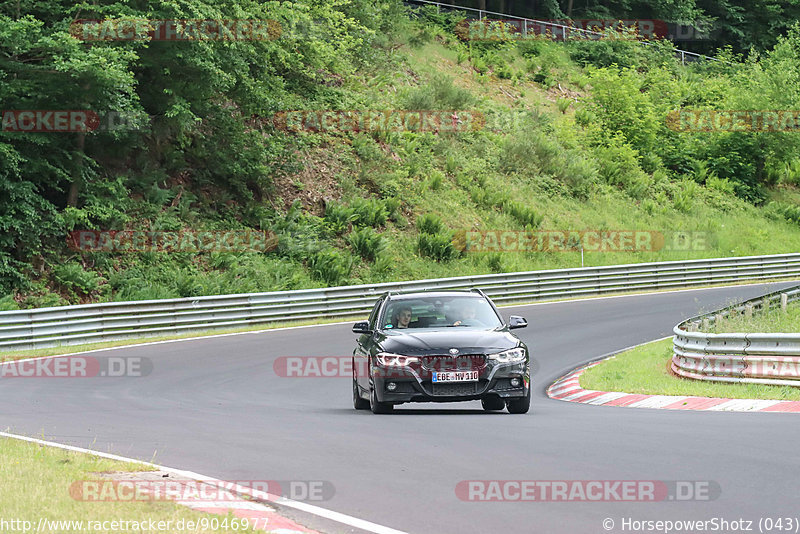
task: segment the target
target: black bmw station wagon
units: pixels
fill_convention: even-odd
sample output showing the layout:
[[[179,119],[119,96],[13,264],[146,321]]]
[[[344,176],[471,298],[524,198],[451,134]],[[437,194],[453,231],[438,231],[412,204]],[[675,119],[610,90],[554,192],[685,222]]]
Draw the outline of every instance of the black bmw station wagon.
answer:
[[[510,413],[523,414],[528,412],[530,404],[530,361],[528,347],[509,330],[528,326],[525,319],[512,315],[507,325],[495,306],[483,292],[474,289],[467,291],[459,290],[404,293],[389,292],[381,296],[371,312],[369,320],[356,323],[352,331],[360,335],[353,355],[353,402],[356,409],[371,409],[373,413],[390,413],[395,405],[410,402],[447,402],[480,400],[485,410],[500,410],[507,408]]]

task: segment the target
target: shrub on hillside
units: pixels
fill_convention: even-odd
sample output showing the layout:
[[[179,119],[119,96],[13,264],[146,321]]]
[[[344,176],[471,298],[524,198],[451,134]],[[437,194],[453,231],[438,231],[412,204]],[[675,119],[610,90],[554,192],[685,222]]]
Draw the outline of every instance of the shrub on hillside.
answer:
[[[348,237],[348,242],[355,252],[364,259],[370,261],[374,261],[379,254],[385,249],[386,245],[385,239],[371,228],[362,228],[353,231]]]

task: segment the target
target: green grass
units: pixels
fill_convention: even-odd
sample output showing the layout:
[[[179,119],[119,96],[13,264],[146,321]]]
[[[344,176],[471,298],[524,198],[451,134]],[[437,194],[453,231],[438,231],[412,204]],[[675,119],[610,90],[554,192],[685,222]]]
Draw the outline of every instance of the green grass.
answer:
[[[800,388],[754,384],[729,384],[706,382],[676,377],[668,370],[672,354],[672,338],[669,338],[639,346],[616,356],[596,366],[587,369],[580,377],[580,387],[591,390],[639,394],[714,397],[738,399],[800,400]]]
[[[793,303],[788,306],[786,313],[777,306],[760,313],[756,312],[750,317],[740,314],[723,319],[721,323],[713,326],[710,332],[717,333],[744,332],[761,333],[795,333],[800,332],[800,305]]]
[[[99,472],[128,472],[153,470],[141,464],[125,463],[8,438],[0,438],[0,508],[4,520],[16,519],[33,523],[32,531],[36,529],[40,518],[56,521],[80,520],[87,521],[108,521],[117,520],[140,521],[171,521],[174,526],[179,520],[194,521],[203,518],[224,518],[201,513],[168,501],[126,502],[86,502],[73,499],[69,491],[70,485],[77,481],[97,478]],[[234,532],[234,530],[201,530],[193,532]],[[77,532],[81,530],[63,530],[51,529],[50,532]],[[137,532],[158,532],[146,528]],[[116,530],[116,532],[135,532],[130,530]]]

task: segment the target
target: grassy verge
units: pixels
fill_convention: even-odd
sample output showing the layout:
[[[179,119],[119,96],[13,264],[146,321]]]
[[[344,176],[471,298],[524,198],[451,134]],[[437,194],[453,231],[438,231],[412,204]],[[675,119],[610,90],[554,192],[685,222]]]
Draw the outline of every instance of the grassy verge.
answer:
[[[800,332],[800,305],[793,303],[788,306],[786,313],[777,307],[750,316],[736,315],[725,319],[719,324],[715,324],[711,332],[716,333],[745,332],[774,333]]]
[[[800,400],[800,388],[762,385],[756,384],[729,384],[706,382],[680,378],[671,374],[668,369],[669,363],[672,356],[672,338],[646,344],[622,353],[613,358],[589,369],[581,375],[580,386],[586,389],[644,394],[736,398],[770,399],[779,400]]]
[[[84,528],[59,528],[52,525],[44,531],[53,532],[72,532],[87,531],[87,521],[144,521],[146,527],[135,532],[157,532],[148,528],[147,522],[171,521],[172,528],[160,532],[175,531],[180,520],[197,522],[201,518],[211,518],[222,519],[222,517],[196,512],[174,503],[162,501],[144,502],[86,502],[73,499],[69,491],[70,485],[76,481],[98,478],[95,473],[117,471],[143,471],[148,469],[140,464],[124,463],[7,438],[0,438],[0,507],[3,520],[31,521],[33,527],[29,531],[35,530],[41,517],[53,521],[84,521]],[[207,530],[199,529],[192,532],[234,532],[231,530]],[[134,532],[135,531],[116,528],[107,532]],[[15,529],[13,523],[7,528]]]

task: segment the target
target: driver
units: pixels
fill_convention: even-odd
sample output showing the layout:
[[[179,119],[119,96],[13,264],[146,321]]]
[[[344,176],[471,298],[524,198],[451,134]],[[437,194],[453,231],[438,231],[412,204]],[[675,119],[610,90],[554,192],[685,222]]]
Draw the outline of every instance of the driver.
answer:
[[[462,318],[454,322],[453,325],[456,326],[467,323],[468,324],[474,324],[476,319],[476,311],[473,303],[466,303],[461,311]]]
[[[393,322],[396,326],[396,328],[408,328],[411,320],[412,315],[412,311],[411,307],[407,306],[403,306],[398,309],[395,313],[393,318]]]

